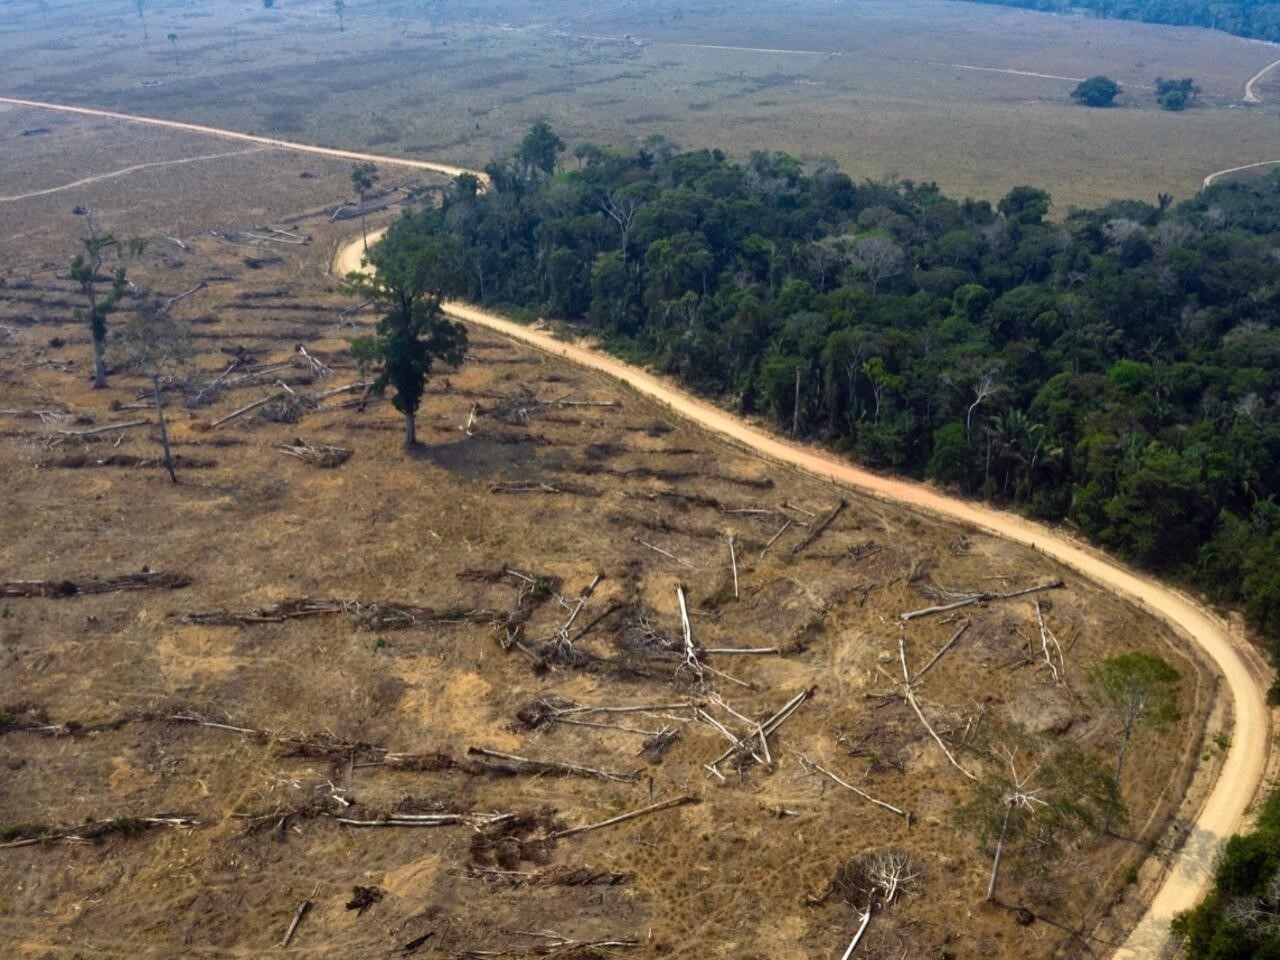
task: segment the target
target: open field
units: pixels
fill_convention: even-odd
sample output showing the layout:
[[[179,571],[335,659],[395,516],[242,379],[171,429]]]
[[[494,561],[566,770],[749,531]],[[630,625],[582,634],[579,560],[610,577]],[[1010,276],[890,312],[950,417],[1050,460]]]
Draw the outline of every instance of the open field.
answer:
[[[194,6],[157,0],[147,3],[148,43],[132,5],[98,0],[51,3],[47,30],[36,4],[20,4],[0,29],[9,80],[3,94],[102,106],[353,148],[368,148],[474,166],[510,149],[534,120],[548,119],[566,139],[634,145],[658,133],[690,146],[720,146],[737,155],[761,148],[786,150],[806,160],[833,159],[854,176],[936,180],[949,192],[996,199],[1020,182],[1046,187],[1062,207],[1165,192],[1188,196],[1212,170],[1280,156],[1280,83],[1274,70],[1256,87],[1262,104],[1243,105],[1245,82],[1278,55],[1276,48],[1207,31],[1038,15],[1016,10],[929,0],[901,2],[708,4],[689,11],[673,0],[644,5],[625,3],[583,15],[567,2],[520,3],[348,4],[344,32],[326,0],[298,0],[271,12],[249,2]],[[1161,112],[1143,90],[1157,76],[1194,76],[1205,90],[1202,107],[1180,114]],[[1127,89],[1119,107],[1104,112],[1077,107],[1066,98],[1076,78],[1096,73],[1117,77]]]
[[[349,193],[342,164],[270,152],[207,162],[246,165],[235,193],[196,163],[155,168],[0,206],[0,236],[42,213],[67,219],[5,243],[0,315],[0,450],[8,481],[0,561],[6,580],[77,580],[149,570],[191,578],[182,589],[5,598],[0,614],[1,824],[21,839],[24,825],[118,830],[95,844],[53,843],[0,851],[0,942],[11,956],[252,956],[274,950],[302,899],[314,899],[291,948],[312,957],[383,957],[432,932],[417,955],[446,957],[482,948],[527,956],[537,942],[514,931],[551,929],[577,940],[637,938],[633,956],[835,956],[857,925],[852,904],[806,905],[856,853],[896,845],[922,862],[921,888],[875,917],[859,956],[1075,957],[1109,905],[1120,903],[1104,937],[1140,906],[1124,871],[1169,847],[1168,818],[1188,815],[1216,764],[1214,682],[1163,628],[1032,551],[845,492],[712,440],[617,383],[479,331],[462,372],[435,380],[420,421],[421,455],[398,450],[399,418],[385,401],[360,411],[350,394],[296,401],[356,379],[344,351],[352,306],[326,276],[333,248],[356,227],[328,214]],[[1020,743],[1020,757],[1069,741],[1105,763],[1116,731],[1085,693],[1086,666],[1123,648],[1156,652],[1179,666],[1184,719],[1131,754],[1125,784],[1132,815],[1125,837],[1068,849],[1050,872],[1011,858],[1002,883],[1007,903],[1039,914],[1030,927],[983,901],[990,851],[955,821],[973,791],[894,690],[900,683],[898,613],[946,600],[945,590],[1005,592],[1061,576],[1068,588],[913,620],[902,635],[913,674],[968,620],[966,632],[918,685],[922,708],[970,768],[996,770],[981,750]],[[76,434],[150,415],[140,381],[116,374],[108,391],[87,390],[88,341],[65,270],[81,222],[64,211],[87,202],[110,230],[154,238],[130,272],[139,287],[167,297],[208,282],[173,309],[193,324],[198,352],[188,389],[168,391],[181,484],[142,464],[158,452],[151,425]],[[47,135],[3,138],[0,163],[50,150],[50,177],[27,179],[15,195],[137,164],[131,129],[77,119]],[[774,763],[704,770],[726,741],[684,703],[697,701],[726,728],[748,733],[730,711],[761,719],[813,685],[816,693],[768,740]],[[467,755],[468,746],[640,775],[636,783],[521,775]],[[416,813],[522,813],[511,826],[361,829],[334,821]],[[688,589],[692,633],[701,648],[781,648],[765,656],[703,655],[706,664],[750,686],[684,665],[676,585]],[[688,794],[701,801],[611,828],[541,843],[539,836]],[[565,714],[549,723],[522,709],[554,695],[584,706],[681,704],[627,715]],[[275,445],[301,438],[350,450],[350,459],[327,471],[282,455]],[[801,767],[800,754],[914,815],[913,825]],[[220,152],[216,142],[157,134],[149,155],[164,160]],[[1034,600],[1063,644],[1059,683],[1044,666]],[[362,918],[343,909],[353,886],[378,886],[384,895]],[[663,756],[637,757],[643,740],[665,728],[680,734]],[[802,542],[843,495],[849,505],[809,547]],[[216,419],[271,393],[276,401],[213,429]],[[303,245],[251,239],[271,226],[308,238]],[[139,822],[161,812],[200,820],[196,829]],[[599,574],[564,644],[551,642]],[[727,532],[734,531],[741,594],[735,601]],[[237,358],[240,381],[204,391]],[[327,365],[327,377],[307,367],[297,343]],[[30,130],[30,114],[11,110],[3,121]]]

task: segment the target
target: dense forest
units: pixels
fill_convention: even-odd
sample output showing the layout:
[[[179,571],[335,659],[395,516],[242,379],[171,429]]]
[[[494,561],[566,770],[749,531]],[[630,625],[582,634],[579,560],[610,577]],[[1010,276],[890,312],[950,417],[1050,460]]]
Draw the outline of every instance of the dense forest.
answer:
[[[389,236],[425,238],[451,294],[527,316],[544,315],[588,326],[612,350],[665,372],[744,413],[762,415],[792,436],[820,441],[864,464],[921,478],[1076,527],[1100,545],[1146,568],[1196,585],[1220,602],[1243,606],[1259,636],[1280,651],[1280,314],[1280,176],[1222,184],[1180,204],[1126,201],[1049,220],[1050,196],[1033,187],[1017,187],[997,203],[950,199],[929,182],[857,183],[829,164],[809,169],[783,153],[758,153],[737,164],[715,151],[679,152],[660,138],[629,154],[584,143],[560,169],[564,145],[540,123],[510,160],[490,164],[491,189],[466,175],[399,223]]]
[[[1058,13],[1089,12],[1100,17],[1173,25],[1206,27],[1245,37],[1274,41],[1280,41],[1280,3],[1274,0],[1177,0],[973,0],[979,2]]]

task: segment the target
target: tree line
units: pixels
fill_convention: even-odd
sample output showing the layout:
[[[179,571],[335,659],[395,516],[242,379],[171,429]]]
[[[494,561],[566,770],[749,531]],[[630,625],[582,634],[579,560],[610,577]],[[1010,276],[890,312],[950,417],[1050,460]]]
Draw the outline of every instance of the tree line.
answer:
[[[1224,183],[1180,204],[1122,201],[1049,221],[1050,196],[1036,187],[1018,186],[996,204],[947,197],[931,182],[856,183],[830,163],[807,167],[786,154],[761,152],[738,164],[713,149],[682,152],[660,137],[634,152],[580,144],[560,171],[565,145],[540,123],[511,157],[490,164],[491,189],[464,175],[444,191],[442,202],[409,213],[397,230],[431,251],[440,292],[529,316],[544,315],[589,326],[614,351],[678,377],[694,390],[726,400],[743,413],[765,416],[790,435],[819,441],[870,466],[923,478],[1075,527],[1129,561],[1201,587],[1216,601],[1241,605],[1272,650],[1280,649],[1280,412],[1280,341],[1275,248],[1280,235],[1280,176]]]
[[[1274,0],[1145,0],[975,0],[979,2],[1064,14],[1085,11],[1099,17],[1181,26],[1196,26],[1219,30],[1239,36],[1274,41],[1280,40],[1280,3]]]

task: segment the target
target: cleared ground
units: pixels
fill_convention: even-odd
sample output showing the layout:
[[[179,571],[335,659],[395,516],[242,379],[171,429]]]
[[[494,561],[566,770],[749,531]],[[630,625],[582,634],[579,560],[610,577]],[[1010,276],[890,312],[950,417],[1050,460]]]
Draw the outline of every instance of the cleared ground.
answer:
[[[46,29],[35,4],[21,6],[0,28],[0,47],[9,66],[5,94],[105,106],[339,146],[370,148],[474,166],[506,153],[535,120],[549,119],[565,138],[635,146],[657,132],[689,146],[716,145],[741,155],[758,148],[787,150],[807,160],[832,158],[854,176],[937,180],[948,192],[996,199],[1021,182],[1048,188],[1062,208],[1166,192],[1189,196],[1210,171],[1280,156],[1275,72],[1257,86],[1262,104],[1243,105],[1245,82],[1277,55],[1274,47],[1207,31],[1040,15],[988,6],[926,0],[821,4],[811,2],[710,4],[687,10],[675,1],[611,6],[585,15],[568,2],[520,3],[348,4],[343,32],[331,3],[300,0],[270,11],[250,3],[191,6],[174,1],[146,3],[149,42],[133,6],[70,0],[52,5]],[[1158,110],[1147,88],[1157,76],[1193,76],[1205,91],[1200,107],[1177,115]],[[1117,109],[1085,110],[1068,100],[1075,79],[1097,73],[1112,75],[1126,87]]]
[[[9,485],[0,556],[6,579],[74,579],[152,571],[190,577],[183,589],[4,599],[0,621],[0,706],[17,726],[1,736],[0,823],[17,839],[34,827],[118,830],[96,844],[60,843],[0,850],[0,943],[14,956],[251,956],[273,951],[303,898],[315,899],[291,947],[310,956],[387,957],[430,931],[419,956],[498,950],[527,956],[539,942],[517,931],[550,929],[576,940],[637,939],[630,956],[833,956],[856,927],[856,910],[838,899],[806,905],[856,853],[897,845],[923,864],[922,888],[874,918],[862,955],[1078,956],[1108,905],[1137,908],[1123,875],[1170,841],[1165,826],[1195,772],[1211,773],[1217,750],[1201,741],[1213,685],[1163,629],[1028,550],[845,493],[710,440],[619,385],[478,331],[463,371],[436,380],[422,415],[420,456],[398,450],[399,417],[384,402],[360,411],[349,393],[299,404],[277,382],[306,397],[356,380],[342,352],[356,316],[325,274],[334,246],[358,227],[329,217],[346,193],[345,171],[271,153],[213,163],[267,163],[235,198],[206,197],[197,164],[159,167],[185,205],[166,207],[154,182],[129,175],[0,208],[7,237],[51,195],[67,206],[65,230],[7,242],[0,305],[0,451]],[[990,852],[954,818],[973,790],[893,692],[900,669],[895,616],[954,590],[1007,591],[1064,575],[1068,587],[1039,596],[1064,649],[1065,680],[1051,682],[1030,597],[957,610],[970,627],[918,686],[923,709],[968,765],[983,765],[963,744],[1015,744],[1019,725],[1106,760],[1116,730],[1084,693],[1086,666],[1122,648],[1155,651],[1182,669],[1185,720],[1132,754],[1125,786],[1133,816],[1124,838],[1069,851],[1055,864],[1010,860],[1003,907],[982,904]],[[198,351],[189,391],[168,393],[181,485],[144,463],[159,449],[148,424],[77,437],[75,432],[148,417],[140,381],[117,373],[108,391],[87,390],[88,340],[65,269],[81,222],[68,208],[89,201],[110,230],[153,237],[131,274],[140,288],[168,297],[207,282],[173,309],[193,323]],[[692,699],[732,730],[744,725],[713,697],[758,720],[814,685],[818,690],[769,740],[774,769],[755,763],[721,781],[703,769],[727,744],[685,704]],[[466,754],[471,746],[631,774],[638,783],[497,774]],[[529,815],[511,827],[356,828],[334,820],[424,811]],[[67,158],[61,177],[139,164],[125,132],[79,121],[86,163]],[[677,583],[687,588],[693,633],[702,647],[781,647],[780,655],[705,655],[706,664],[752,686],[680,668]],[[529,705],[555,695],[585,706],[651,705],[636,715],[585,714],[612,727],[530,723]],[[594,832],[536,844],[538,836],[688,794],[701,802]],[[934,616],[907,627],[907,656],[915,671],[961,626]],[[326,470],[286,457],[274,446],[301,438],[351,451],[343,464]],[[913,825],[801,767],[801,754],[915,816]],[[575,653],[548,645],[597,574],[603,575],[569,632]],[[167,158],[218,152],[182,137],[149,148]],[[636,753],[663,728],[681,734],[657,764]],[[343,909],[358,884],[384,891],[362,918]],[[239,356],[238,376],[277,361],[291,366],[205,390]],[[850,504],[812,545],[796,549],[843,494]],[[522,648],[501,646],[523,616],[522,581],[502,565],[540,581],[524,595]],[[163,812],[198,818],[196,829],[135,822]],[[299,598],[360,602],[312,607],[249,613]],[[212,429],[216,419],[272,393],[277,401]],[[734,600],[727,532],[734,531],[741,594]],[[302,244],[254,240],[274,227],[308,239]],[[318,377],[295,348],[300,342],[331,371]],[[39,136],[3,141],[37,157]],[[1015,904],[1040,914],[1030,928],[1014,922]],[[190,614],[239,615],[222,626]]]

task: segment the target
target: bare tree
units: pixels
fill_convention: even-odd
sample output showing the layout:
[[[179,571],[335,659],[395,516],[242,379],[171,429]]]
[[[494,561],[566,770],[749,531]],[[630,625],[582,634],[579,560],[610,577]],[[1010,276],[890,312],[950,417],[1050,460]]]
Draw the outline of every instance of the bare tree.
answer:
[[[1006,839],[1008,835],[1011,821],[1015,816],[1033,819],[1038,810],[1048,806],[1048,802],[1039,796],[1040,789],[1029,789],[1029,783],[1039,771],[1039,765],[1033,766],[1030,771],[1020,776],[1017,769],[1015,753],[1006,750],[1006,757],[1010,770],[1010,788],[1004,792],[1000,802],[1004,807],[1004,814],[996,844],[986,898],[988,902],[994,900]]]
[[[851,264],[867,277],[872,297],[876,295],[878,286],[881,281],[897,275],[903,271],[905,263],[905,255],[902,249],[896,242],[885,236],[870,236],[857,241],[849,254]]]
[[[992,367],[983,372],[974,388],[975,398],[967,409],[965,425],[966,444],[970,443],[972,417],[977,408],[991,396],[998,389],[995,383],[995,379],[999,367]]]
[[[604,194],[600,201],[602,210],[619,225],[621,236],[621,250],[623,262],[626,263],[628,237],[636,214],[644,202],[637,197],[619,197],[611,190]]]
[[[922,876],[922,872],[917,862],[908,853],[897,848],[885,848],[861,854],[838,869],[830,892],[839,893],[844,900],[859,910],[859,925],[841,959],[849,960],[859,944],[870,923],[873,913],[895,903],[901,895],[915,888]]]
[[[169,439],[162,397],[162,380],[173,377],[191,356],[191,344],[186,326],[176,321],[157,300],[145,301],[135,315],[116,336],[121,363],[125,367],[147,377],[151,384],[163,449],[165,466],[172,483],[178,483]]]

